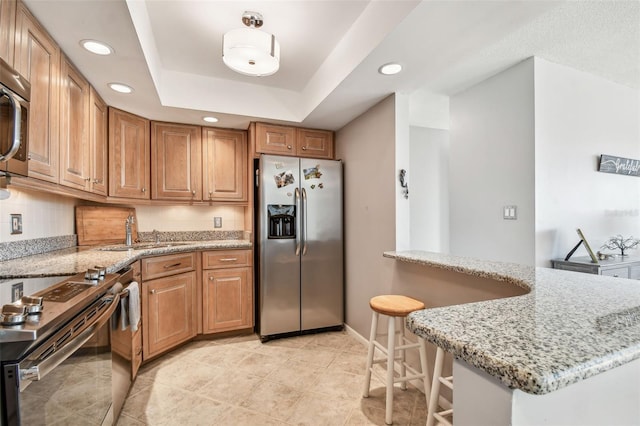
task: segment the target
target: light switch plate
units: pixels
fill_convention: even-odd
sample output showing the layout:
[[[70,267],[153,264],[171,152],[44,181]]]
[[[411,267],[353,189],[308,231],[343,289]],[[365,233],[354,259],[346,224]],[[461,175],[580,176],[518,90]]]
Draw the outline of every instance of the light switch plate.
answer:
[[[513,205],[503,206],[503,219],[508,220],[517,220],[517,206]]]
[[[222,217],[214,217],[214,228],[221,228],[222,226]]]
[[[11,234],[22,234],[22,215],[20,214],[11,214]]]

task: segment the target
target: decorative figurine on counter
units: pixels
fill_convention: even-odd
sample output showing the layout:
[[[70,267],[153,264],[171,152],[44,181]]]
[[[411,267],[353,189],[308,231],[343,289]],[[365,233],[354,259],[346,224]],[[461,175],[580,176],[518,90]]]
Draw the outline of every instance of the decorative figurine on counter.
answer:
[[[625,250],[636,248],[640,243],[640,239],[637,239],[632,236],[625,238],[619,234],[613,237],[612,237],[603,244],[601,248],[605,248],[610,250],[614,250],[619,249],[621,252],[621,256],[625,256]]]

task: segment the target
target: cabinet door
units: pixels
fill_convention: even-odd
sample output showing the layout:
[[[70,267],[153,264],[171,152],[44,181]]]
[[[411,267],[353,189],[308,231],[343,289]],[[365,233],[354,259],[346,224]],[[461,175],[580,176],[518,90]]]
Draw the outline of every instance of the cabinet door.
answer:
[[[108,138],[107,134],[108,112],[106,103],[100,97],[94,89],[90,87],[90,122],[89,126],[90,152],[90,167],[91,171],[90,176],[90,191],[97,194],[103,195],[107,196],[107,180]]]
[[[59,88],[60,50],[55,42],[37,22],[23,4],[19,2],[16,18],[16,29],[15,66],[18,72],[30,81],[31,87],[30,112],[28,133],[29,137],[29,176],[57,183],[59,174],[59,140]]]
[[[320,158],[333,159],[333,132],[329,131],[319,130],[297,129],[296,141],[297,155],[304,157]]]
[[[271,125],[263,123],[256,123],[255,138],[255,145],[256,152],[271,154],[275,154],[296,155],[295,136],[296,138],[296,129],[291,127]]]
[[[84,78],[73,66],[66,57],[63,57],[61,68],[61,101],[60,116],[61,120],[60,131],[60,184],[82,190],[88,190],[90,185],[90,171],[89,122],[90,86]]]
[[[613,268],[601,269],[601,275],[624,278],[629,278],[629,268],[627,267],[620,267],[616,268]]]
[[[141,117],[122,111],[109,107],[109,196],[139,199],[149,199],[150,166],[149,168],[150,158],[149,121]]]
[[[11,66],[14,67],[15,26],[16,10],[16,0],[0,0],[0,57]]]
[[[242,131],[223,130],[204,127],[203,133],[204,200],[229,201],[247,201],[247,145],[246,132]]]
[[[205,271],[203,287],[203,333],[207,333],[225,331],[248,328],[253,326],[253,291],[250,278],[251,268],[245,267]]]
[[[173,348],[195,336],[196,309],[194,309],[196,301],[196,294],[195,290],[196,278],[195,271],[145,282],[142,285],[143,323],[144,330],[143,335],[143,359],[146,360],[163,352]]]
[[[154,122],[151,126],[151,151],[152,199],[173,200],[202,200],[202,173],[201,164],[202,152],[200,127],[194,126]]]

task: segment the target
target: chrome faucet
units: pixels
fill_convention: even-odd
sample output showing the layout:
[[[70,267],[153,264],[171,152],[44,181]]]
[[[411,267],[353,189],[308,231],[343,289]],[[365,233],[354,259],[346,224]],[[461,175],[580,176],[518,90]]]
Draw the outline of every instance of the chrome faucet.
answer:
[[[155,229],[152,231],[154,238],[154,240],[156,245],[160,243],[160,238],[159,231]]]
[[[135,222],[134,216],[130,213],[129,215],[125,222],[125,235],[126,233],[125,245],[129,247],[132,246],[132,226]]]

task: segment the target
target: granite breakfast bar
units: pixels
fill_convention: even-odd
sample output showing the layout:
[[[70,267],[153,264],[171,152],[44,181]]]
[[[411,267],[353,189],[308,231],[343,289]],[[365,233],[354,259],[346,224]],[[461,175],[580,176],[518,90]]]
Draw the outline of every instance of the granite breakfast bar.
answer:
[[[433,267],[459,273],[461,281],[466,276],[482,277],[527,289],[524,295],[417,311],[408,316],[407,323],[410,330],[454,355],[453,371],[455,384],[454,409],[456,425],[570,425],[636,425],[640,424],[640,286],[632,280],[473,259],[419,251],[384,252],[385,257],[424,266],[425,276]]]

